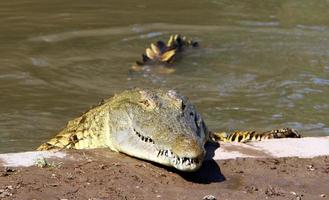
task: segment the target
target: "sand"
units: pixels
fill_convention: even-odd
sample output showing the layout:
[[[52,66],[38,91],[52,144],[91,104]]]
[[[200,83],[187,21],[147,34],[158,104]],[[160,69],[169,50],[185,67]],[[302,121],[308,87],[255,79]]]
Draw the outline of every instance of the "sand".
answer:
[[[0,169],[0,199],[95,199],[181,199],[198,200],[202,199],[207,195],[211,195],[219,199],[329,199],[329,156],[320,156],[312,158],[298,158],[294,157],[284,158],[240,158],[224,160],[209,160],[204,162],[202,168],[194,173],[184,173],[120,154],[100,149],[98,150],[66,151],[66,159],[54,158],[47,158],[48,166],[10,167]]]

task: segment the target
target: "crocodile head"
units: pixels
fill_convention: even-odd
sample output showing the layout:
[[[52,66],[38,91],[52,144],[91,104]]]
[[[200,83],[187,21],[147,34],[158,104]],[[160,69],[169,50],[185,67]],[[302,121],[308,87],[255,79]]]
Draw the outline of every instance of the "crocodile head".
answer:
[[[166,91],[162,90],[142,90],[136,89],[127,91],[115,96],[112,100],[109,119],[110,119],[108,145],[111,149],[117,151],[139,158],[151,161],[176,168],[183,171],[196,171],[201,165],[205,155],[204,145],[208,139],[208,132],[203,120],[195,108],[187,98],[179,94],[173,90]]]

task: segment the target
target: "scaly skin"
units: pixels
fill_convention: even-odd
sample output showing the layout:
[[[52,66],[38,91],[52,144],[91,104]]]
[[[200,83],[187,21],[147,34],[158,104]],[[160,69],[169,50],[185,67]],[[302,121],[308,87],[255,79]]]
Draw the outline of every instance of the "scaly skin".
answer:
[[[221,132],[212,132],[211,135],[215,141],[230,142],[239,142],[244,143],[252,141],[260,141],[269,139],[282,138],[300,138],[301,136],[296,130],[289,128],[284,128],[280,129],[277,129],[269,131],[259,133],[255,131],[236,131],[231,133]]]
[[[69,122],[66,127],[54,138],[40,146],[38,150],[64,149],[109,148],[114,151],[121,152],[139,158],[174,167],[183,171],[196,171],[201,165],[205,155],[204,145],[209,137],[209,133],[201,117],[189,100],[185,97],[172,90],[167,91],[161,90],[145,90],[135,89],[133,90],[125,91],[107,100],[103,103],[90,110],[81,116]]]
[[[221,133],[210,133],[207,128],[201,116],[187,98],[172,90],[166,91],[160,89],[156,90],[147,90],[136,89],[123,92],[105,101],[99,105],[91,109],[79,117],[69,122],[65,128],[56,136],[52,139],[40,146],[37,150],[69,149],[108,148],[114,151],[124,153],[131,156],[151,161],[175,168],[184,171],[195,171],[200,167],[205,156],[205,143],[210,140],[221,141],[233,141],[244,142],[252,140],[258,140],[270,138],[287,137],[300,137],[297,132],[290,129],[283,129],[271,131],[263,133],[247,132],[235,132],[231,134]]]

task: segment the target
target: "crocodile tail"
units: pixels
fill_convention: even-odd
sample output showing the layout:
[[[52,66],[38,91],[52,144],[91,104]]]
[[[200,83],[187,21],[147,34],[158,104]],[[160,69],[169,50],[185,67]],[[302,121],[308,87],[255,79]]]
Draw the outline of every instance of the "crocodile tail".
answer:
[[[296,130],[289,128],[284,128],[280,129],[277,129],[259,133],[255,131],[236,131],[231,133],[221,132],[215,132],[211,133],[213,140],[217,141],[218,142],[239,142],[243,143],[251,141],[260,141],[269,139],[282,138],[300,138],[301,136]]]
[[[178,34],[174,35],[171,35],[167,43],[167,47],[170,48],[174,48],[180,51],[185,47],[198,47],[198,42],[191,40],[187,39],[187,37],[186,36],[182,36]]]

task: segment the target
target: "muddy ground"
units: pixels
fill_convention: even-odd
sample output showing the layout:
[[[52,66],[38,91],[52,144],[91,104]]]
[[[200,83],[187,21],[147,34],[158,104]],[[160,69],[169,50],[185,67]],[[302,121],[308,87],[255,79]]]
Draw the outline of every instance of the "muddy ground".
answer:
[[[218,199],[329,199],[329,155],[310,159],[288,158],[244,158],[232,160],[213,161],[206,161],[198,172],[192,173],[183,173],[129,157],[124,155],[103,150],[94,150],[92,151],[69,151],[73,160],[46,160],[49,164],[24,168],[0,168],[0,199],[47,199],[51,200],[68,199],[167,199],[178,199],[201,200],[207,195],[212,195]]]

